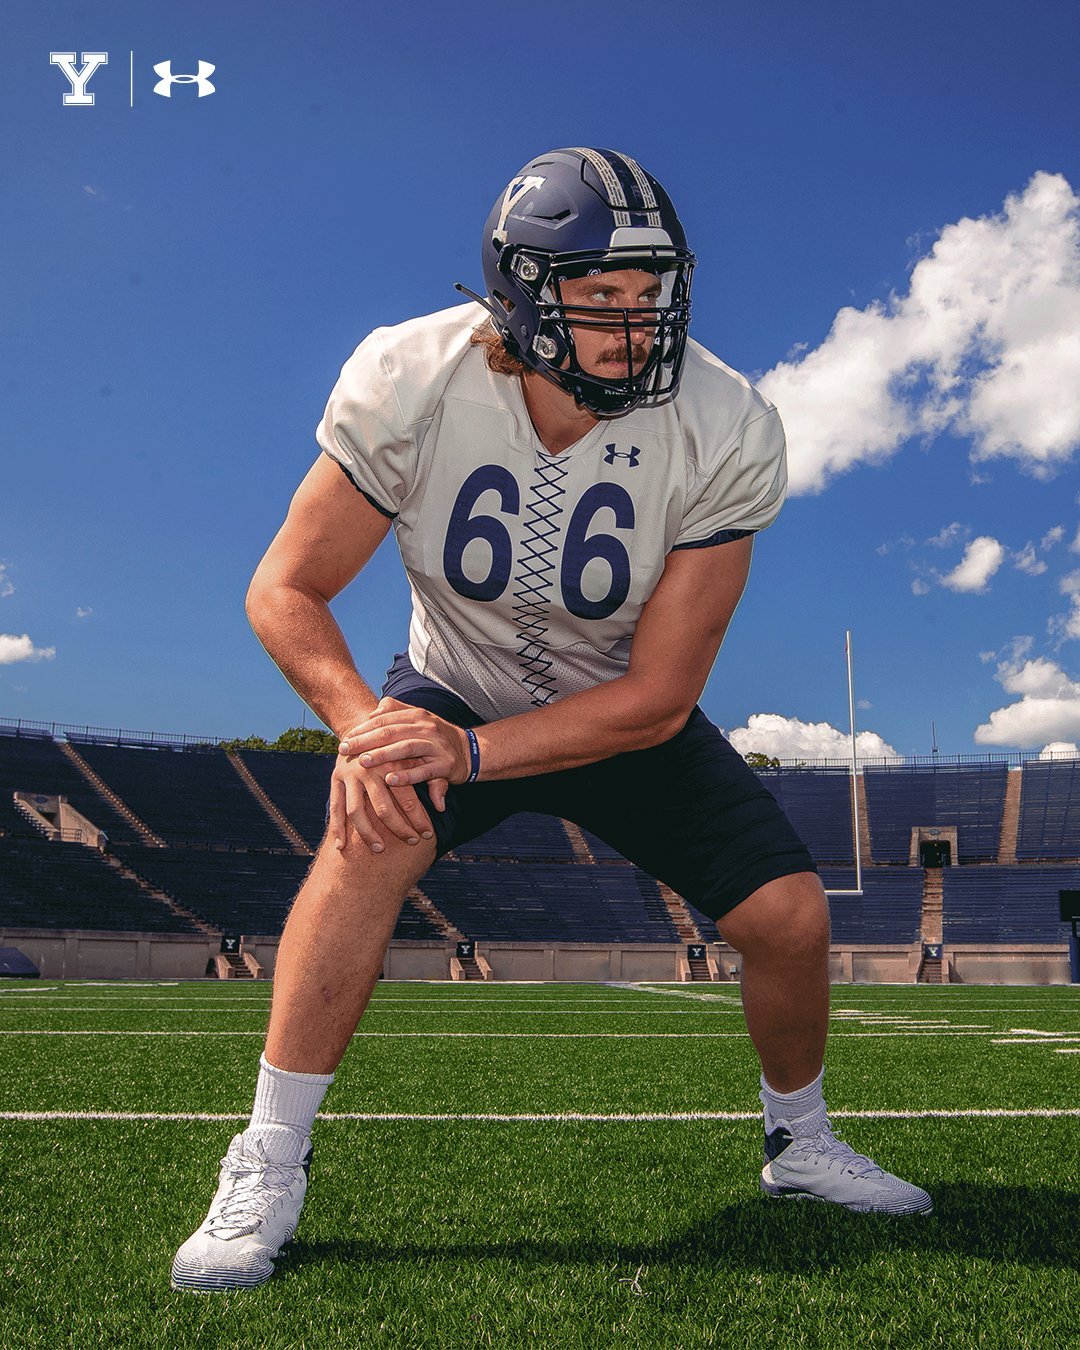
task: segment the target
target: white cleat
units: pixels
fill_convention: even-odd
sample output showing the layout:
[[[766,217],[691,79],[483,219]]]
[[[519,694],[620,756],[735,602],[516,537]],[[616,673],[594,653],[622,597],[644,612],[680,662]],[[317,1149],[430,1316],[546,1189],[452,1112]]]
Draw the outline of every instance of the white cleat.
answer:
[[[931,1196],[923,1190],[883,1170],[871,1159],[857,1153],[846,1143],[835,1136],[823,1111],[820,1126],[811,1136],[793,1139],[786,1122],[780,1120],[765,1141],[765,1164],[761,1176],[761,1189],[774,1198],[833,1202],[855,1212],[897,1215],[929,1215],[933,1208]]]
[[[310,1146],[302,1162],[287,1165],[270,1161],[258,1136],[235,1135],[221,1164],[220,1183],[204,1223],[177,1251],[171,1270],[171,1286],[176,1289],[210,1291],[254,1287],[268,1280],[274,1272],[274,1260],[295,1232],[306,1193],[311,1154]]]

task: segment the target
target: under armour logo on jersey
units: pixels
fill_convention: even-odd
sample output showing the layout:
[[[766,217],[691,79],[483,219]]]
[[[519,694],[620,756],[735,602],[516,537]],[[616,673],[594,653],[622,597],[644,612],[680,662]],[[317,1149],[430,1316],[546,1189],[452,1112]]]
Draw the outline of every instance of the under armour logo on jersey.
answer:
[[[171,97],[171,86],[176,83],[193,83],[199,86],[199,98],[215,93],[215,87],[208,78],[216,69],[215,64],[199,60],[197,74],[182,74],[174,75],[171,68],[172,64],[170,60],[153,65],[154,71],[161,77],[154,87],[154,92],[165,97]]]
[[[605,463],[613,465],[617,457],[629,460],[629,467],[633,468],[638,466],[641,450],[633,445],[628,453],[617,450],[615,442],[605,446]]]

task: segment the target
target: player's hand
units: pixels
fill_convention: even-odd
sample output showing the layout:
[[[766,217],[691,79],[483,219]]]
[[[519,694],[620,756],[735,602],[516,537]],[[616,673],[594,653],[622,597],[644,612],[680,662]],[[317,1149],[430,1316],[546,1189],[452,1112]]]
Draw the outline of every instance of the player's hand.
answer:
[[[386,785],[386,768],[381,771],[370,769],[353,756],[340,753],[331,780],[329,824],[337,849],[344,850],[350,838],[366,844],[375,853],[383,851],[384,841],[379,826],[409,843],[433,837],[433,826],[412,785]],[[445,807],[445,796],[448,785],[443,779],[430,782],[431,797],[441,812]],[[391,708],[402,709],[409,706],[384,698],[373,715]],[[400,772],[417,767],[421,761],[410,758],[392,766]],[[362,732],[369,724],[369,719],[346,732],[346,738]]]
[[[428,781],[433,802],[438,810],[443,810],[449,783],[465,783],[471,770],[468,739],[463,729],[426,710],[385,698],[363,725],[344,734],[339,748],[340,754],[359,761],[365,768],[374,772],[392,789]]]

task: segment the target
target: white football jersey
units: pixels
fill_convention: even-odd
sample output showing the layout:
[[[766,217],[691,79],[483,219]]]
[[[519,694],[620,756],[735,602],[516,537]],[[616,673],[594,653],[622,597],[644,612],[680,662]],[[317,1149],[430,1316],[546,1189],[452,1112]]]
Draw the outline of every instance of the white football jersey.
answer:
[[[418,672],[453,691],[487,721],[539,707],[627,672],[634,628],[672,549],[706,546],[762,529],[776,518],[786,489],[784,437],[777,411],[748,381],[690,340],[677,397],[602,421],[564,452],[552,455],[541,445],[526,408],[519,378],[489,371],[484,349],[469,342],[486,311],[471,303],[372,332],[345,363],[316,432],[318,443],[392,524],[413,594],[408,657]]]

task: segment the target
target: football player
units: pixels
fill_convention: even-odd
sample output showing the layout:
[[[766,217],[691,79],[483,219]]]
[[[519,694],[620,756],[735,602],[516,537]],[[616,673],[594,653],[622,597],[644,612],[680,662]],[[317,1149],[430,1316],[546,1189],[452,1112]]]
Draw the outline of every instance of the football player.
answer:
[[[289,916],[278,951],[271,1016],[250,1125],[231,1142],[207,1219],[175,1256],[171,1280],[177,1288],[218,1289],[261,1284],[296,1226],[305,1192],[313,1120],[379,975],[402,900],[438,857],[522,810],[575,820],[710,916],[742,958],[742,999],[749,1032],[760,1059],[765,1142],[761,1187],[772,1197],[811,1197],[861,1211],[923,1215],[932,1209],[928,1193],[889,1174],[833,1134],[821,1091],[829,996],[829,912],[813,860],[770,794],[697,705],[748,576],[754,535],[775,520],[786,490],[785,443],[777,410],[742,377],[688,337],[693,256],[667,192],[630,156],[608,150],[570,147],[531,160],[499,195],[482,233],[484,292],[468,303],[371,333],[345,363],[316,432],[321,451],[251,582],[247,609],[258,638],[304,700],[342,740],[332,780],[327,833]],[[413,592],[408,647],[393,660],[379,699],[359,675],[328,604],[362,569],[392,527]]]

